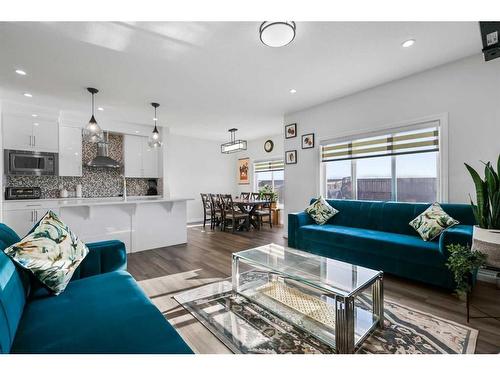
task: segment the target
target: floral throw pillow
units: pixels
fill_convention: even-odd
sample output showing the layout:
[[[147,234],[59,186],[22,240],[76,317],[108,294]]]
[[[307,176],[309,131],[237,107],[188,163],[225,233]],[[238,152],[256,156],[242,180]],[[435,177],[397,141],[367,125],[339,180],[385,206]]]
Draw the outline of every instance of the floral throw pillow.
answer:
[[[429,207],[425,211],[410,222],[409,225],[413,227],[417,231],[424,241],[430,241],[437,237],[447,228],[460,223],[447,214],[442,208],[439,203],[436,202]]]
[[[305,209],[305,212],[309,214],[311,217],[317,224],[322,225],[326,223],[329,219],[339,212],[339,211],[334,208],[322,197],[318,198],[318,199]]]
[[[25,237],[20,241],[5,249],[4,251],[9,257],[23,268],[32,272],[34,276],[52,292],[57,295],[64,291],[74,272],[83,259],[85,258],[89,251],[85,244],[64,224],[54,212],[48,211],[33,230]]]

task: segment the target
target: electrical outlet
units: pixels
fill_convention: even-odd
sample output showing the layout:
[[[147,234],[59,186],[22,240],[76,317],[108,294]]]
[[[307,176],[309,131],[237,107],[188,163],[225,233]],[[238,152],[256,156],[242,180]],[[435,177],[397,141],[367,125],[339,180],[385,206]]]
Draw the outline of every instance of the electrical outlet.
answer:
[[[486,35],[486,38],[487,46],[490,46],[498,43],[498,31],[497,31],[490,33]]]

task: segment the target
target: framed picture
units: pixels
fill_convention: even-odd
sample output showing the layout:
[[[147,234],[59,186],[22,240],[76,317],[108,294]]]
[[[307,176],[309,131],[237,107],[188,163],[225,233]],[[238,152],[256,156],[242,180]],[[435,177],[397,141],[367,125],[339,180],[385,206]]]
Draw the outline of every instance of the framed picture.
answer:
[[[302,135],[302,149],[307,149],[314,148],[314,133],[309,133],[311,134],[306,134]]]
[[[238,184],[242,185],[245,184],[249,184],[249,158],[241,158],[243,159],[238,159]]]
[[[295,123],[291,123],[293,124],[286,125],[285,128],[285,137],[286,139],[293,138],[297,136],[297,124]]]
[[[285,152],[285,163],[288,164],[297,164],[297,150],[291,150]]]

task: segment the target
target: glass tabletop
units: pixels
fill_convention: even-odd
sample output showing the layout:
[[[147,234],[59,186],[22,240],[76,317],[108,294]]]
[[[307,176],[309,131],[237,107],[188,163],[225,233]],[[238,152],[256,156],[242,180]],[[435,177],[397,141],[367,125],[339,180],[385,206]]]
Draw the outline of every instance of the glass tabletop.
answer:
[[[235,253],[232,255],[256,266],[260,266],[289,278],[294,279],[318,288],[336,295],[347,297],[355,293],[370,284],[382,274],[382,272],[336,260],[316,255],[290,248],[274,244],[270,244]]]

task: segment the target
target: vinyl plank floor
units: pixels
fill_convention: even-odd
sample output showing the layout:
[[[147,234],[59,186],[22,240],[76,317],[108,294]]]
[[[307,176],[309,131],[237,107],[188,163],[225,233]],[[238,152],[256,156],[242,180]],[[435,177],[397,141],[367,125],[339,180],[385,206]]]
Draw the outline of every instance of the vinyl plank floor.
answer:
[[[171,296],[186,290],[230,277],[231,273],[231,253],[273,242],[285,246],[287,241],[283,237],[283,229],[264,227],[261,231],[238,232],[234,234],[230,232],[203,230],[201,226],[188,227],[188,240],[187,244],[162,248],[129,254],[128,261],[128,270],[138,280],[140,285],[193,349],[196,353],[229,353],[228,349],[200,323],[179,305]],[[446,291],[386,274],[384,282],[385,297],[410,307],[447,319],[466,324],[465,303]],[[500,353],[500,320],[489,318],[471,319],[469,326],[480,330],[475,353]],[[473,316],[479,316],[486,312],[490,315],[500,316],[500,290],[493,285],[479,282],[474,291],[473,306],[471,310]]]

